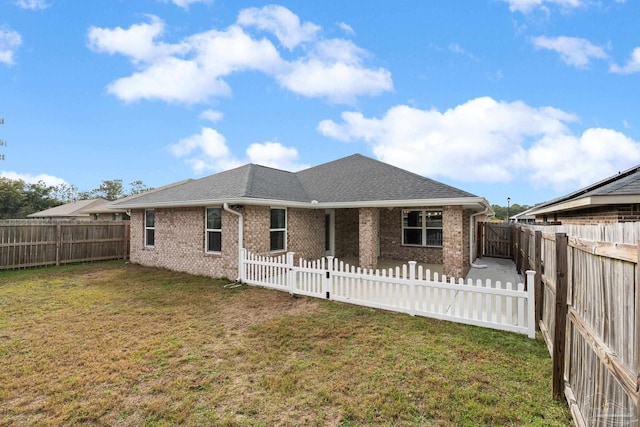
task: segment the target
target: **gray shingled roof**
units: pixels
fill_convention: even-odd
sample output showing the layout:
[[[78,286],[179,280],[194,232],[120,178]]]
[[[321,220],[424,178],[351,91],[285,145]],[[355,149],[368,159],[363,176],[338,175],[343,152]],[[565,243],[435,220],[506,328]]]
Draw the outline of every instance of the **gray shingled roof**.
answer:
[[[351,156],[294,173],[253,164],[247,165],[195,180],[189,180],[179,184],[113,203],[113,208],[125,208],[129,206],[146,206],[180,204],[195,202],[213,203],[219,201],[246,199],[257,199],[296,202],[357,202],[361,201],[431,199],[477,197],[472,194],[373,159],[356,154]]]
[[[309,195],[315,200],[322,202],[344,202],[386,200],[435,199],[443,198],[476,197],[472,194],[396,167],[361,155],[357,154],[298,172],[296,175]]]
[[[634,195],[640,195],[640,165],[632,168],[585,187],[561,197],[540,204],[532,208],[536,211],[543,208],[547,208],[559,204],[594,196]]]

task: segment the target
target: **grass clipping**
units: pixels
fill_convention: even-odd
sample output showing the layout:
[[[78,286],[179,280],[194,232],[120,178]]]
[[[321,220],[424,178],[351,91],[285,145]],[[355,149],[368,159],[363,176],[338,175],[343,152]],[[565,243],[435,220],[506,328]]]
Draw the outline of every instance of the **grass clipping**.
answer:
[[[476,425],[569,425],[572,419],[565,405],[552,401],[550,388],[551,364],[544,343],[520,335],[307,298],[295,298],[281,292],[249,287],[226,289],[223,281],[114,262],[0,273],[0,425],[193,425],[265,426],[280,425],[423,425],[443,426]]]

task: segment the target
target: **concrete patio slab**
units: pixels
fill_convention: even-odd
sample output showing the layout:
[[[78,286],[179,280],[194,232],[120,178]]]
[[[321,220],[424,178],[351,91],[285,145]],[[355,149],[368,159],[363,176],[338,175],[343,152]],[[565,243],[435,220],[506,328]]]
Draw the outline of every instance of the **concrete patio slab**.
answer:
[[[484,280],[489,279],[503,283],[524,283],[525,278],[517,273],[515,263],[509,259],[484,257],[482,258],[477,258],[467,275],[465,279],[473,279],[474,281],[478,279]]]

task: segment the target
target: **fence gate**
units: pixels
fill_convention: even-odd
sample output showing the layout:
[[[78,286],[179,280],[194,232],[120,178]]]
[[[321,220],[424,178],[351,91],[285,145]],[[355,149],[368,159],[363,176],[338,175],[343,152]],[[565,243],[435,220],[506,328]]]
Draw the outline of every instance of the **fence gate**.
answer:
[[[482,255],[490,257],[507,258],[511,258],[511,232],[512,228],[510,224],[494,223],[488,223],[480,223],[481,231],[481,235],[483,239]]]

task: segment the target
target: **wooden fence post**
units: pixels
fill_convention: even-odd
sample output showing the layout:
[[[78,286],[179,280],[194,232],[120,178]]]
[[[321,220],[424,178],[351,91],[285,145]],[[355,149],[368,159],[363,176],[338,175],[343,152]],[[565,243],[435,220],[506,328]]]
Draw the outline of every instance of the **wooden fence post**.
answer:
[[[56,266],[60,265],[61,246],[62,240],[62,235],[61,224],[59,221],[56,225]]]
[[[635,302],[635,322],[636,326],[635,331],[636,343],[635,347],[637,380],[636,384],[640,384],[640,313],[640,293],[638,287],[640,287],[640,239],[637,242],[637,249],[638,253],[636,263],[636,279]],[[640,420],[640,395],[635,402],[636,408],[636,420]]]
[[[535,240],[534,255],[534,264],[535,276],[534,280],[535,288],[535,322],[536,330],[540,330],[539,321],[542,317],[542,285],[541,256],[542,232],[538,230],[534,235]]]
[[[523,261],[522,270],[525,272],[531,269],[530,263],[529,260],[529,230],[523,228]]]
[[[554,399],[559,400],[564,399],[564,374],[565,354],[566,336],[567,304],[567,291],[568,285],[567,280],[568,260],[567,255],[568,239],[566,233],[556,233],[555,237],[556,249],[556,294],[555,317],[555,324],[553,350],[553,373],[552,386]]]

